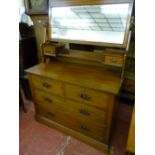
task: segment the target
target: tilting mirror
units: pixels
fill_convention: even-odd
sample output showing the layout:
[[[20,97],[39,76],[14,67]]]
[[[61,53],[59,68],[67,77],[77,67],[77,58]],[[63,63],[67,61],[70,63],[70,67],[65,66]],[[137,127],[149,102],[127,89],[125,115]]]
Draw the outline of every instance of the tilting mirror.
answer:
[[[129,3],[122,3],[118,4],[114,4],[92,5],[75,6],[57,7],[51,7],[50,14],[51,19],[50,23],[52,28],[51,33],[51,37],[53,41],[62,41],[73,43],[78,43],[95,45],[120,46],[124,47],[124,46],[127,41],[131,14],[131,4]]]

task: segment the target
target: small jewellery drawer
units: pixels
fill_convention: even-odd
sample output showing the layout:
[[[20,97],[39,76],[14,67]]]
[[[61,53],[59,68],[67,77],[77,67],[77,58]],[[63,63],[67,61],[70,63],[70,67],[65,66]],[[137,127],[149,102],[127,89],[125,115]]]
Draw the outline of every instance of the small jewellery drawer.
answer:
[[[56,55],[57,53],[58,52],[59,52],[64,45],[59,43],[51,43],[53,44],[49,43],[44,43],[43,45],[42,43],[42,48],[44,56],[45,55],[50,55],[48,54],[52,55]]]
[[[43,45],[43,48],[42,46],[44,53],[46,52],[49,53],[53,52],[52,51],[52,46],[50,45]]]
[[[104,64],[118,66],[123,66],[124,62],[124,58],[123,57],[113,56],[106,55],[104,58]]]
[[[49,92],[56,94],[63,95],[62,87],[62,83],[59,81],[58,81],[51,79],[43,77],[39,77],[39,76],[32,75],[32,83],[34,87],[40,89],[44,91]]]
[[[107,105],[109,100],[111,96],[108,94],[98,91],[77,86],[68,84],[66,84],[65,87],[66,92],[65,93],[68,98],[74,99],[78,101],[84,102],[90,105],[101,108],[105,110],[107,109]]]
[[[45,54],[54,54],[55,55],[56,54],[56,50],[55,47],[49,44],[50,45],[43,45],[42,47],[44,55]]]

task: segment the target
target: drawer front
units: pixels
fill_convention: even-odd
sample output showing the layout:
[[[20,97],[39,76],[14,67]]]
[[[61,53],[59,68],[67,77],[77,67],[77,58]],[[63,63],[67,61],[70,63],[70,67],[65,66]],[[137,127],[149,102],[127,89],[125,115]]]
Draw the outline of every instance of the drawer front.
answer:
[[[70,115],[69,117],[67,114],[67,116],[60,111],[59,107],[54,108],[48,107],[50,106],[45,106],[44,103],[38,102],[37,101],[38,107],[38,114],[48,119],[60,124],[69,128],[73,129],[71,123],[72,123],[72,119]]]
[[[55,54],[55,48],[50,45],[44,45],[43,47],[43,51],[46,55],[46,53],[51,54]]]
[[[70,121],[68,125],[67,123],[67,126],[74,130],[79,132],[85,135],[93,138],[100,141],[105,142],[105,129],[107,128],[100,128],[96,126],[93,124],[88,124],[87,122],[81,121],[74,119],[73,119],[71,123]]]
[[[105,111],[98,109],[95,108],[84,104],[83,103],[79,103],[71,100],[66,100],[65,103],[65,107],[66,105],[67,109],[72,116],[73,117],[78,119],[78,120],[87,122],[87,124],[92,124],[92,123],[99,127],[105,127],[107,123],[107,118],[106,118],[107,116]]]
[[[60,95],[63,95],[62,87],[62,83],[59,81],[53,80],[48,78],[36,76],[32,75],[32,83],[34,87],[40,89],[44,91],[49,92]]]
[[[111,95],[109,94],[104,93],[97,91],[85,88],[72,85],[66,84],[65,87],[66,92],[65,93],[68,98],[74,99],[81,102],[84,102],[90,105],[104,109],[105,111],[107,110],[108,102],[110,99]]]
[[[58,111],[55,109],[51,109],[53,108],[48,109],[47,107],[44,107],[42,103],[38,103],[39,109],[40,116],[41,115],[45,117],[58,123],[81,133],[85,135],[93,138],[100,141],[104,141],[105,137],[104,130],[105,132],[105,129],[92,124],[87,123],[87,121],[81,121],[78,119],[72,117],[71,115],[60,112],[62,111]]]
[[[58,104],[59,106],[59,104],[64,102],[64,99],[63,98],[56,95],[55,95],[45,92],[42,91],[37,89],[34,89],[35,100],[38,101],[42,102],[43,103],[45,104],[43,105],[47,105],[52,106],[56,104]]]
[[[43,103],[43,105],[42,106],[46,107],[45,108],[54,110],[59,111],[65,114],[66,115],[70,115],[73,117],[78,119],[82,121],[86,121],[90,124],[93,123],[99,126],[100,127],[104,126],[107,124],[106,120],[106,112],[102,110],[94,108],[94,107],[89,106],[82,103],[78,103],[74,101],[67,99],[67,100],[63,98],[50,94],[42,92],[38,90],[35,90],[35,97],[37,101]]]
[[[122,66],[123,66],[124,61],[123,57],[110,56],[106,55],[108,56],[105,56],[104,63],[108,65]]]

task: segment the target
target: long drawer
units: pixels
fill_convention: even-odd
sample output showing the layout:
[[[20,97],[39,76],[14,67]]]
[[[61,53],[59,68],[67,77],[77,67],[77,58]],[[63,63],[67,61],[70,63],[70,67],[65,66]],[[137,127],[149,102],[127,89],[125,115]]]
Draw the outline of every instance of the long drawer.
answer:
[[[87,103],[88,104],[93,106],[98,107],[105,110],[105,111],[107,110],[108,102],[109,101],[111,97],[110,94],[102,93],[104,92],[97,91],[90,89],[85,88],[73,85],[67,84],[65,84],[65,93],[68,98],[74,99],[78,101]]]
[[[50,107],[45,107],[43,103],[39,102],[38,101],[39,114],[47,118],[65,126],[72,129],[82,133],[86,135],[96,139],[96,140],[103,141],[105,140],[105,136],[104,132],[105,128],[103,127],[98,127],[96,124],[95,126],[92,122],[91,124],[86,121],[83,120],[83,121],[73,117],[72,116],[71,114],[63,112],[59,109],[49,108]]]
[[[63,95],[62,87],[62,83],[59,81],[58,81],[51,79],[43,77],[39,77],[39,76],[32,75],[32,83],[34,87],[42,90],[48,92],[60,95]]]
[[[107,117],[106,119],[107,114],[105,111],[98,109],[95,108],[84,104],[83,103],[79,103],[72,100],[66,99],[65,98],[54,95],[37,90],[35,90],[35,95],[36,101],[40,102],[44,105],[41,106],[47,109],[51,109],[59,112],[59,111],[67,115],[69,115],[75,118],[78,118],[78,120],[85,121],[87,121],[89,124],[93,124],[91,123],[98,125],[99,127],[106,126],[107,122]]]

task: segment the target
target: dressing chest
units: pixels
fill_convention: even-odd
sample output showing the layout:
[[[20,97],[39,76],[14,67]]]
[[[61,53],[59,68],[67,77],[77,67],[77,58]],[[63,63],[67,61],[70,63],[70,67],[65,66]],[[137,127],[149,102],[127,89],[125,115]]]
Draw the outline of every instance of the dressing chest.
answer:
[[[81,1],[68,1],[70,0],[57,1],[53,0],[49,7],[49,17],[50,23],[46,30],[48,30],[51,36],[42,46],[41,45],[43,62],[26,70],[28,74],[30,84],[36,112],[35,115],[36,120],[43,123],[60,130],[85,142],[97,148],[107,151],[109,150],[111,133],[112,128],[116,97],[119,93],[123,79],[127,48],[130,41],[130,36],[129,29],[133,0],[123,0],[117,2],[114,0]],[[88,51],[71,49],[69,44],[77,44],[94,46],[93,51]],[[66,14],[62,12],[66,10]],[[109,7],[111,10],[109,13]]]
[[[102,68],[98,67],[72,63],[66,62],[53,61],[47,64],[43,63],[37,65],[27,70],[29,76],[29,80],[35,104],[36,115],[35,116],[37,120],[46,124],[50,126],[58,128],[66,133],[71,135],[97,147],[107,150],[108,146],[114,106],[115,102],[115,98],[118,93],[121,86],[121,82],[120,75],[114,72],[107,71]]]

